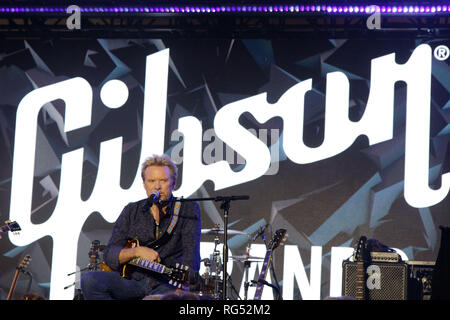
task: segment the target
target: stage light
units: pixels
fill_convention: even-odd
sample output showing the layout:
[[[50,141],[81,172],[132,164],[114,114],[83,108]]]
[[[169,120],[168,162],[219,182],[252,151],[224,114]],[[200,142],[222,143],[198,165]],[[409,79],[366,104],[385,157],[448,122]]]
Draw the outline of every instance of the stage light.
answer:
[[[339,3],[331,4],[327,2],[326,4],[316,4],[294,3],[273,5],[269,4],[247,5],[243,4],[235,5],[224,5],[218,6],[217,3],[209,5],[194,5],[186,6],[173,4],[169,5],[162,5],[154,6],[150,5],[137,7],[124,5],[112,6],[84,6],[80,7],[80,11],[86,13],[109,14],[147,14],[151,13],[156,14],[201,14],[210,15],[228,13],[263,13],[267,14],[276,13],[296,14],[297,13],[340,15],[361,14],[371,14],[378,12],[392,14],[399,14],[424,15],[448,13],[448,5],[444,5],[440,4],[436,5],[429,4],[425,5],[414,4],[402,5],[387,4],[379,5],[371,5],[343,4]],[[21,13],[47,13],[51,14],[60,13],[65,13],[65,7],[57,6],[42,6],[36,7],[32,5],[20,7],[0,7],[0,13],[20,14]]]

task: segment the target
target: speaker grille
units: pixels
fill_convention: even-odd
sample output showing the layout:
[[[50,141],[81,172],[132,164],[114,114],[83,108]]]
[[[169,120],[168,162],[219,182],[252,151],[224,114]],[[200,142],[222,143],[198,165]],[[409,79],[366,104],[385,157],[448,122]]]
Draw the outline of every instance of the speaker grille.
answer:
[[[369,287],[365,283],[366,297],[367,300],[407,300],[408,270],[406,263],[374,263],[370,265],[379,266],[379,286],[373,286]],[[345,261],[343,264],[343,295],[346,296],[356,297],[357,263]],[[367,278],[370,275],[366,275]]]

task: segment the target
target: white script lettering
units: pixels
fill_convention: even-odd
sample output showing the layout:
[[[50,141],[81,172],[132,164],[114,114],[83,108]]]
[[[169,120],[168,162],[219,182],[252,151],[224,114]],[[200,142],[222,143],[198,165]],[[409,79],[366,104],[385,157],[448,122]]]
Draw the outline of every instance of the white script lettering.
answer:
[[[370,93],[364,115],[359,122],[351,122],[348,117],[349,93],[349,82],[344,73],[334,72],[327,75],[324,142],[319,147],[311,148],[303,143],[303,119],[305,94],[312,88],[312,79],[300,82],[286,91],[275,104],[269,104],[264,93],[225,105],[217,113],[214,120],[214,129],[218,138],[244,158],[245,166],[238,173],[232,170],[228,162],[223,160],[207,165],[202,164],[202,129],[200,121],[192,116],[179,118],[178,129],[184,136],[182,185],[175,192],[176,196],[189,196],[207,180],[213,181],[216,190],[238,185],[259,178],[267,172],[271,163],[271,153],[265,143],[239,124],[239,117],[247,111],[261,124],[276,116],[283,119],[283,149],[287,157],[295,163],[306,164],[334,156],[345,150],[361,135],[367,135],[370,145],[393,139],[394,90],[396,81],[404,81],[407,85],[407,106],[405,160],[405,199],[411,206],[419,208],[431,206],[445,199],[450,187],[450,173],[442,174],[442,183],[439,190],[429,188],[429,148],[431,81],[431,48],[427,45],[420,45],[414,51],[407,63],[399,66],[395,61],[395,53],[372,60]],[[50,299],[72,299],[74,294],[63,289],[66,284],[73,282],[73,278],[67,277],[67,272],[75,268],[78,237],[83,224],[92,212],[98,212],[109,222],[115,221],[121,208],[127,203],[145,197],[138,170],[132,186],[126,191],[119,186],[122,148],[122,137],[102,142],[100,148],[99,167],[95,187],[89,199],[83,202],[80,198],[83,158],[83,147],[62,155],[60,188],[57,203],[52,215],[45,223],[33,224],[30,218],[36,145],[37,116],[44,104],[60,98],[66,103],[64,132],[70,131],[90,125],[92,108],[92,89],[88,82],[81,78],[74,78],[31,91],[21,100],[17,111],[11,191],[10,219],[19,221],[23,230],[19,236],[9,232],[10,240],[14,245],[23,246],[48,235],[53,238],[53,248]],[[144,95],[144,111],[140,160],[154,153],[160,154],[164,152],[169,49],[147,56]],[[119,98],[120,104],[104,103],[109,107],[116,108],[126,101],[126,91]],[[108,87],[120,88],[124,86],[111,82]]]

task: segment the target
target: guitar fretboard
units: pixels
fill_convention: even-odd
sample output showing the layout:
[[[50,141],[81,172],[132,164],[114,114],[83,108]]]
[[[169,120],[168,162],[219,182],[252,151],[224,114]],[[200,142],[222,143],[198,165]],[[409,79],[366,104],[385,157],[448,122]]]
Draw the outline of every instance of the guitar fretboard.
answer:
[[[129,260],[129,264],[143,268],[163,274],[168,272],[167,267],[161,264],[142,258],[136,258],[130,261]]]
[[[0,227],[0,231],[1,233],[10,231],[11,229],[12,228],[8,225],[7,225]]]
[[[264,285],[263,281],[266,279],[267,271],[269,267],[269,264],[271,260],[272,250],[267,250],[265,258],[263,264],[262,269],[259,276],[257,287],[255,293],[254,300],[260,300],[261,298]]]
[[[10,231],[17,232],[15,231],[20,231],[21,229],[17,222],[15,221],[13,222],[9,222],[5,225],[0,227],[0,233],[2,233]]]
[[[357,262],[357,266],[356,283],[356,297],[354,297],[358,300],[365,300],[365,273],[364,262]]]

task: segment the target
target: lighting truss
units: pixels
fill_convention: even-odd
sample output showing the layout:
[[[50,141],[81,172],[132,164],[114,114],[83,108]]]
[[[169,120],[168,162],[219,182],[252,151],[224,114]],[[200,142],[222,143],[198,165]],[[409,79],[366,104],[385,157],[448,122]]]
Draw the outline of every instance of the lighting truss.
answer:
[[[404,4],[386,4],[389,2],[375,3],[371,4],[362,2],[355,1],[351,4],[341,4],[337,1],[334,3],[316,1],[315,3],[285,3],[273,4],[255,1],[248,1],[244,3],[240,1],[230,2],[223,4],[217,4],[217,1],[204,1],[200,4],[195,2],[192,4],[176,4],[175,2],[167,1],[154,2],[150,1],[146,2],[142,1],[137,5],[127,5],[125,1],[120,5],[104,5],[98,5],[102,2],[91,1],[90,5],[83,4],[78,6],[81,12],[101,15],[105,14],[109,15],[113,14],[120,15],[126,14],[135,15],[140,15],[157,14],[161,15],[180,14],[203,14],[207,15],[228,14],[249,14],[253,13],[266,14],[291,14],[300,13],[338,15],[349,15],[372,14],[376,12],[392,15],[411,16],[441,14],[450,14],[450,4],[419,4],[425,2],[420,2]],[[68,8],[71,4],[67,3],[67,5],[56,5],[50,6],[31,4],[18,6],[14,5],[0,6],[0,14],[51,14],[66,13]]]
[[[363,1],[313,1],[297,2],[286,0],[286,2],[276,1],[278,4],[264,0],[219,2],[215,1],[191,1],[187,2],[163,1],[58,1],[47,0],[41,4],[36,1],[12,1],[0,7],[0,37],[21,37],[25,36],[48,37],[228,37],[332,37],[337,38],[362,37],[450,37],[450,2],[442,3],[423,1],[409,2],[379,1],[374,3]],[[66,21],[76,8],[80,13],[82,27],[78,30],[67,30]],[[367,29],[367,19],[375,15],[381,20],[381,28],[374,30]]]

